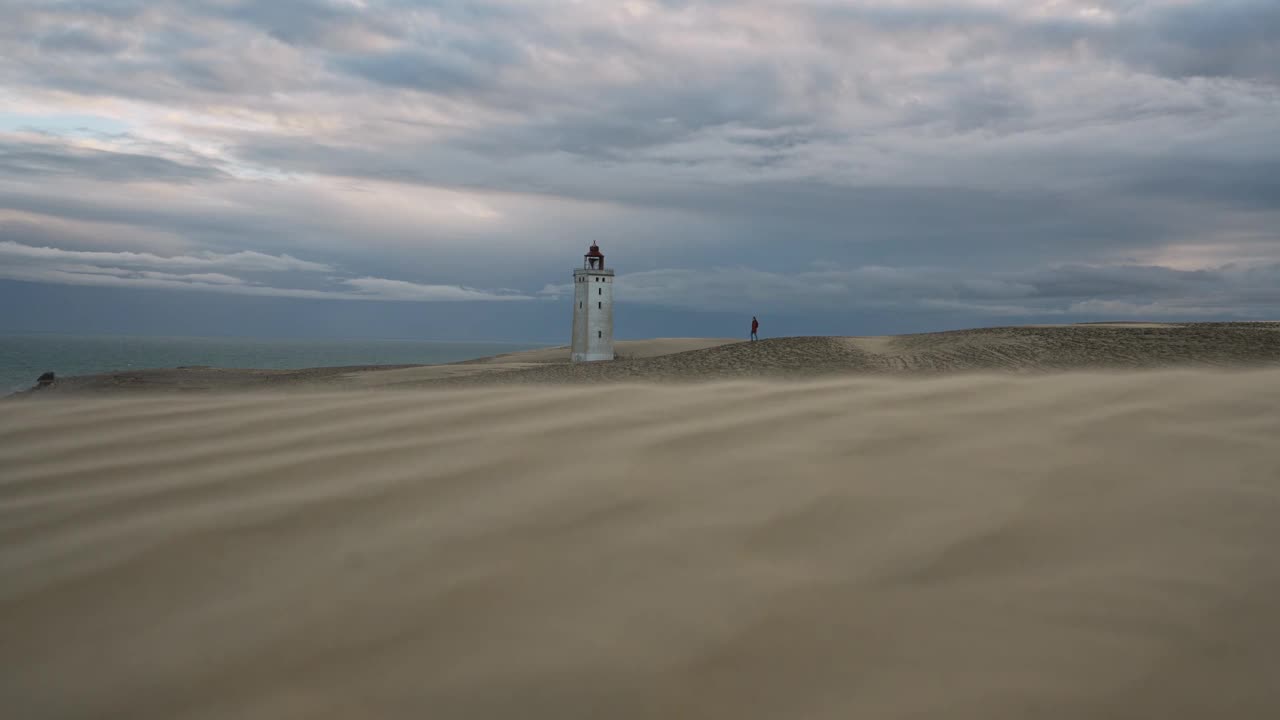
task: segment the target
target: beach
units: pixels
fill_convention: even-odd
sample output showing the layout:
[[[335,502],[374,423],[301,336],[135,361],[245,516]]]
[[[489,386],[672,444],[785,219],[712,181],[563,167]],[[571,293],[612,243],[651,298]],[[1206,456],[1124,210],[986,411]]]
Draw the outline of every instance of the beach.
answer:
[[[1154,327],[973,331],[966,337],[920,336],[667,343],[661,353],[587,366],[564,363],[553,350],[437,367],[325,372],[294,384],[156,386],[136,391],[89,382],[0,403],[0,692],[7,713],[23,718],[601,718],[1271,718],[1280,713],[1280,623],[1273,609],[1280,601],[1280,369],[1267,327]],[[817,358],[864,364],[859,372],[788,372],[787,367]]]

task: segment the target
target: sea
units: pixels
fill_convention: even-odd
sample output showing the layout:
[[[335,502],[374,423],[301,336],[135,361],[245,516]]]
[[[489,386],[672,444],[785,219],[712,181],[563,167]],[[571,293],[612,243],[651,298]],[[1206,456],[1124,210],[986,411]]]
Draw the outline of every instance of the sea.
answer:
[[[333,366],[421,364],[440,364],[547,346],[547,344],[503,342],[451,342],[408,340],[318,340],[202,337],[100,336],[33,334],[29,335],[0,335],[0,396],[32,387],[41,374],[51,370],[59,376],[83,375],[125,370],[195,366],[226,368],[285,369]]]

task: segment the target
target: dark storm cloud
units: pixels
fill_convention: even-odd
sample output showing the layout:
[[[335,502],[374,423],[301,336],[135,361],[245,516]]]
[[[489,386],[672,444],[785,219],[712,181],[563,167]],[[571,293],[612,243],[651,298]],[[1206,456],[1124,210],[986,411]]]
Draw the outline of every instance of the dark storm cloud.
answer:
[[[20,19],[34,15],[48,15],[63,19],[75,19],[94,20],[98,19],[121,20],[136,19],[148,7],[164,0],[57,0],[41,3],[33,3],[22,0],[5,0],[0,6],[13,17]]]
[[[676,270],[624,274],[618,277],[619,302],[635,302],[677,308],[730,311],[745,305],[818,311],[835,307],[899,312],[954,311],[998,317],[1163,316],[1204,317],[1235,313],[1245,317],[1265,317],[1280,300],[1280,264],[1251,268],[1226,267],[1208,271],[1183,271],[1147,266],[1100,266],[1067,265],[1033,271],[989,272],[936,268],[836,267],[791,274],[771,273],[739,268],[720,268],[707,272]],[[566,285],[553,291],[565,294],[569,289]]]
[[[114,182],[154,181],[172,183],[183,183],[224,178],[226,174],[213,166],[188,164],[147,154],[108,151],[73,147],[65,144],[42,142],[19,142],[0,139],[0,176],[29,180],[43,176],[56,176]]]
[[[208,93],[230,94],[267,92],[305,80],[290,72],[280,53],[241,33],[234,32],[210,10],[224,8],[223,4],[161,0],[150,2],[82,2],[0,3],[6,23],[0,24],[0,82],[44,90],[63,90],[84,95],[134,98],[163,103],[185,103]]]
[[[1019,275],[1019,281],[1034,289],[1029,295],[1048,298],[1086,299],[1100,297],[1151,296],[1167,297],[1185,294],[1189,290],[1203,291],[1208,288],[1223,288],[1227,282],[1222,271],[1182,271],[1160,267],[1119,265],[1109,267],[1067,266]]]
[[[1270,0],[1217,0],[1213,2],[1175,6],[1151,12],[1143,26],[1133,22],[1114,37],[1109,49],[1129,62],[1174,77],[1235,77],[1266,80],[1272,83],[1280,82],[1280,66],[1276,62],[1280,46],[1280,4]]]
[[[1196,202],[1211,201],[1216,204],[1255,210],[1272,210],[1280,208],[1280,159],[1263,157],[1258,159],[1219,160],[1176,158],[1164,158],[1136,168],[1126,188],[1147,195]]]
[[[1207,314],[1222,312],[1235,306],[1265,315],[1280,299],[1280,263],[1248,268],[1227,266],[1205,270],[1177,270],[1161,267],[1126,265],[1104,267],[1092,266],[1068,266],[1011,275],[1010,279],[1030,287],[1027,299],[1046,301],[1038,307],[1062,307],[1067,311],[1080,303],[1119,302],[1139,307],[1150,303],[1173,308],[1198,309]]]
[[[253,0],[233,0],[223,3],[206,5],[202,10],[214,16],[233,20],[253,27],[280,41],[296,45],[324,45],[334,27],[355,24],[363,28],[387,34],[394,34],[394,26],[389,23],[378,22],[376,17],[360,12],[354,5],[329,2],[325,0],[272,0],[268,2]]]
[[[536,156],[526,159],[442,153],[430,148],[384,146],[381,152],[314,144],[303,139],[241,146],[240,153],[257,161],[326,174],[516,193],[531,191],[659,211],[677,211],[714,219],[731,230],[734,258],[766,267],[791,269],[816,257],[843,262],[925,264],[980,261],[987,266],[1004,267],[1046,260],[1082,259],[1117,248],[1151,248],[1187,233],[1211,234],[1222,220],[1215,212],[1174,212],[1168,201],[1185,210],[1206,206],[1249,204],[1256,208],[1268,179],[1259,166],[1255,176],[1222,168],[1217,175],[1251,187],[1249,194],[1227,186],[1208,189],[1200,177],[1195,184],[1179,183],[1167,162],[1136,169],[1123,162],[1124,175],[1102,160],[1087,189],[1055,190],[1033,186],[997,188],[907,185],[840,184],[832,180],[720,180],[696,185],[616,171],[610,183],[592,183],[595,176],[573,163],[556,166],[553,172]],[[1044,166],[1057,174],[1066,171],[1047,160]]]
[[[66,53],[92,55],[109,55],[121,52],[128,47],[128,43],[120,38],[93,32],[84,28],[67,28],[62,30],[52,32],[39,38],[38,42],[42,51],[48,53]]]
[[[398,50],[337,59],[334,66],[379,84],[445,94],[471,92],[491,87],[497,82],[496,74],[521,60],[521,54],[515,49],[504,45],[455,40],[447,43],[432,43],[429,47]]]
[[[565,110],[548,119],[497,126],[467,133],[457,140],[460,147],[487,155],[505,158],[515,154],[560,153],[604,160],[624,159],[634,151],[670,144],[712,129],[732,124],[773,131],[803,121],[802,117],[778,109],[777,81],[768,67],[742,67],[704,81],[687,78],[678,83],[655,85],[640,93],[620,89],[593,95],[589,104]]]
[[[1089,51],[1168,77],[1236,77],[1280,82],[1280,71],[1275,62],[1280,25],[1280,5],[1270,0],[1215,0],[1182,4],[1139,2],[1099,2],[1097,7],[1115,13],[1113,18],[1023,16],[1007,8],[966,6],[956,3],[906,6],[825,4],[816,14],[826,26],[823,33],[832,42],[840,42],[850,24],[890,33],[952,34],[963,38],[963,48],[955,56],[969,60],[1012,52],[1025,56]]]
[[[23,242],[37,242],[65,248],[83,246],[95,237],[124,243],[138,239],[121,232],[120,227],[132,227],[138,231],[135,235],[166,233],[209,247],[233,247],[244,245],[246,238],[255,239],[256,249],[270,248],[279,238],[292,238],[297,229],[266,213],[241,210],[200,210],[189,206],[167,207],[146,202],[145,197],[135,197],[134,202],[126,204],[99,198],[51,197],[27,190],[5,190],[0,187],[0,209],[22,213],[26,216],[79,224],[101,224],[106,226],[95,234],[86,232],[68,233],[57,224],[44,224],[37,221],[0,224],[0,238]],[[36,232],[33,222],[43,230]]]

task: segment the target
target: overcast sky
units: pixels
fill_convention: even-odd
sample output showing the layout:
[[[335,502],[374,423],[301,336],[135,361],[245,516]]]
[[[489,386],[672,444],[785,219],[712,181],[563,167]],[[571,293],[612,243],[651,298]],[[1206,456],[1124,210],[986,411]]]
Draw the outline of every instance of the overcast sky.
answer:
[[[559,340],[568,333],[570,269],[597,240],[618,272],[619,335],[722,335],[759,314],[765,331],[873,333],[1048,320],[1280,318],[1280,0],[708,0],[0,0],[0,331],[262,334]]]

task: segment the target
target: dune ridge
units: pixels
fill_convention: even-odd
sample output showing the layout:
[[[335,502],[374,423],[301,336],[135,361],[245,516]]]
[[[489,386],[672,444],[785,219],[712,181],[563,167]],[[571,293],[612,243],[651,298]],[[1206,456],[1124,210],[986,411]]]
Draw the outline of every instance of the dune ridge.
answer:
[[[830,379],[790,382],[746,380],[685,386],[496,386],[423,392],[108,396],[0,404],[0,697],[13,718],[262,718],[438,717],[443,718],[1082,718],[1271,718],[1280,713],[1280,621],[1273,610],[1280,601],[1280,369],[1268,370]]]
[[[617,342],[616,361],[570,364],[568,347],[545,348],[442,365],[271,370],[197,368],[137,370],[61,379],[40,395],[128,393],[359,390],[511,384],[566,384],[639,382],[703,382],[713,380],[760,378],[798,379],[858,375],[926,375],[993,372],[1010,373],[1187,368],[1237,368],[1280,367],[1280,323],[1102,323],[1079,325],[1000,327],[881,337],[788,337],[749,342],[724,338],[664,338]]]
[[[730,343],[664,355],[599,363],[523,366],[511,372],[430,378],[447,384],[538,383],[609,383],[639,381],[702,381],[735,378],[814,378],[846,375],[924,375],[995,372],[1034,373],[1077,371],[1280,366],[1280,323],[1146,323],[995,327],[908,335],[869,337],[790,337]],[[411,376],[415,371],[405,370],[386,376],[364,375],[371,385],[398,375]]]

